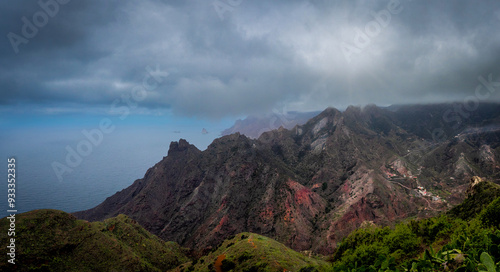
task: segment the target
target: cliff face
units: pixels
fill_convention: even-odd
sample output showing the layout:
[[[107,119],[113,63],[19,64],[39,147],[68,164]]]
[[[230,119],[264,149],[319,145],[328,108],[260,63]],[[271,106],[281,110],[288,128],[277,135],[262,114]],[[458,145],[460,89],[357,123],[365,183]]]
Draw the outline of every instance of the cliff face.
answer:
[[[171,143],[167,157],[148,170],[143,178],[136,181],[129,187],[115,194],[93,209],[76,213],[77,217],[89,220],[101,220],[123,213],[136,220],[148,230],[168,241],[175,241],[185,246],[199,249],[214,246],[230,236],[245,231],[266,235],[297,250],[311,250],[328,254],[344,236],[364,223],[387,224],[409,216],[430,216],[462,200],[470,178],[475,175],[499,179],[500,133],[491,127],[500,124],[498,105],[486,105],[475,112],[473,117],[467,119],[462,129],[452,130],[451,125],[436,121],[453,136],[438,142],[432,140],[432,127],[424,130],[425,122],[432,122],[442,117],[443,105],[416,107],[403,107],[393,111],[370,106],[363,109],[350,107],[344,112],[329,108],[303,125],[290,130],[280,129],[264,133],[255,141],[237,133],[217,139],[203,152],[183,140]]]

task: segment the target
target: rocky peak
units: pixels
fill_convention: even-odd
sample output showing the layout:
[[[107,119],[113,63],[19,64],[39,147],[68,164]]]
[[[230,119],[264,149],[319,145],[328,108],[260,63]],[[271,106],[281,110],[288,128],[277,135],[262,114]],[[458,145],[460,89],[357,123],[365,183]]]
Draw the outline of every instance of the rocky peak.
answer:
[[[341,115],[341,113],[338,109],[331,107],[329,107],[325,109],[325,110],[315,117],[311,119],[312,122],[316,122],[325,118],[329,119],[330,120],[334,120],[336,116],[337,117]]]
[[[344,112],[345,114],[352,115],[356,115],[360,113],[361,112],[361,108],[358,106],[357,106],[352,105],[348,106]]]
[[[478,176],[473,176],[472,178],[471,176],[469,187],[467,190],[467,195],[470,196],[470,195],[474,194],[475,190],[474,188],[480,183],[485,181],[484,179]]]
[[[184,139],[180,139],[177,143],[177,141],[173,141],[171,142],[169,147],[168,154],[169,156],[174,154],[184,152],[191,148],[196,148]]]
[[[378,113],[383,110],[382,109],[374,104],[368,104],[361,108],[361,111],[367,113],[373,114],[374,113]]]
[[[356,125],[362,123],[366,123],[368,114],[364,111],[358,106],[350,106],[343,112],[343,116],[346,122],[346,124],[348,124],[351,126]]]
[[[216,139],[209,145],[207,149],[215,149],[227,147],[240,146],[244,146],[248,145],[251,141],[249,138],[244,135],[237,132],[232,134],[221,137]]]

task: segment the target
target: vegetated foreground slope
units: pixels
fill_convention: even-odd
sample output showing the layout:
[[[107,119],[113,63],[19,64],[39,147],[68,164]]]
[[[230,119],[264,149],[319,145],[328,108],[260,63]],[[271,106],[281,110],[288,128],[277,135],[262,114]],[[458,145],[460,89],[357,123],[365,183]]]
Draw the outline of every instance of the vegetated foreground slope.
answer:
[[[487,181],[476,180],[471,186],[468,198],[462,203],[446,214],[436,217],[397,224],[394,229],[372,226],[356,230],[343,240],[333,256],[332,271],[492,271],[497,271],[500,267],[500,186]]]
[[[232,238],[226,240],[211,252],[194,261],[184,264],[172,271],[240,271],[244,272],[257,271],[300,271],[313,268],[316,270],[305,270],[306,271],[329,271],[331,264],[321,258],[312,256],[307,256],[301,253],[297,252],[270,238],[252,233],[239,233]]]
[[[165,242],[143,229],[138,223],[124,215],[108,219],[103,222],[96,222],[90,223],[83,220],[77,220],[74,216],[64,212],[55,210],[37,210],[16,215],[15,236],[8,237],[7,231],[0,232],[0,243],[5,250],[9,244],[10,238],[14,238],[16,251],[15,265],[4,261],[0,262],[0,271],[140,271],[165,271],[188,261],[182,249],[175,242]],[[8,218],[2,218],[0,222],[0,229],[7,230],[10,223]]]
[[[280,129],[264,133],[256,141],[239,134],[234,134],[217,139],[203,152],[184,140],[171,143],[168,156],[147,171],[143,178],[135,181],[131,186],[115,194],[93,209],[76,213],[77,217],[89,220],[102,220],[123,213],[136,220],[148,230],[167,241],[174,241],[188,247],[198,249],[209,248],[238,233],[246,231],[268,236],[296,250],[310,250],[325,254],[332,253],[341,239],[363,224],[385,225],[409,217],[428,217],[459,203],[465,196],[468,180],[475,175],[499,180],[500,140],[500,107],[496,104],[483,104],[466,118],[453,111],[457,105],[405,106],[390,110],[371,106],[363,108],[349,107],[344,113],[330,107],[303,125],[290,130]],[[448,121],[452,115],[460,119],[460,123]],[[435,141],[433,135],[439,130],[439,141]]]

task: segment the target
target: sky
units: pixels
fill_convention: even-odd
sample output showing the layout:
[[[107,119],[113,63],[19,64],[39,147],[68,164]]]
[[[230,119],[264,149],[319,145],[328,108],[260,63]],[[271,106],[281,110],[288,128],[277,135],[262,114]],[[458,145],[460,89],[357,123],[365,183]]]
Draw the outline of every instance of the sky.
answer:
[[[90,208],[142,176],[147,169],[166,156],[170,142],[183,138],[203,150],[237,119],[272,112],[285,115],[290,111],[319,111],[331,106],[342,110],[351,105],[375,104],[380,105],[452,102],[471,103],[500,100],[500,1],[356,0],[144,0],[138,1],[116,0],[0,0],[0,155],[17,158],[19,209],[23,211],[39,208],[53,208],[74,211]],[[0,166],[0,174],[6,175],[7,168]]]
[[[500,101],[500,92],[480,96],[475,91],[483,78],[495,84],[500,78],[500,1],[441,1],[393,0],[389,1],[275,0],[271,1],[249,0],[148,0],[141,1],[53,0],[17,0],[0,2],[0,91],[0,115],[7,116],[23,113],[51,116],[66,116],[78,113],[116,116],[141,115],[214,120],[284,109],[302,111],[321,110],[329,106],[344,108],[349,105],[377,104],[382,105],[461,101],[473,96],[481,100]]]

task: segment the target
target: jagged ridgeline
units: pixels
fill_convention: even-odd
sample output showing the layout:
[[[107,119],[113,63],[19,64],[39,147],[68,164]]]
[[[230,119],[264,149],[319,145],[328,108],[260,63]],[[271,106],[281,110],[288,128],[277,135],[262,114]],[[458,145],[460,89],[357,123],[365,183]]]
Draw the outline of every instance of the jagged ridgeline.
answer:
[[[463,200],[471,177],[479,176],[494,180],[500,179],[500,106],[496,104],[482,104],[473,112],[456,112],[456,104],[442,105],[404,106],[381,108],[375,106],[351,107],[342,112],[332,108],[327,109],[304,124],[288,130],[283,128],[263,133],[258,139],[250,139],[238,133],[218,138],[206,150],[201,151],[184,140],[171,143],[168,155],[147,171],[143,178],[135,181],[131,186],[115,194],[93,209],[75,213],[76,217],[90,221],[101,220],[123,214],[128,215],[148,230],[166,241],[174,241],[185,247],[203,250],[218,245],[224,240],[242,232],[257,233],[274,239],[297,251],[309,250],[324,255],[332,254],[340,241],[352,231],[365,224],[390,225],[407,218],[423,218],[433,216],[458,204]]]

